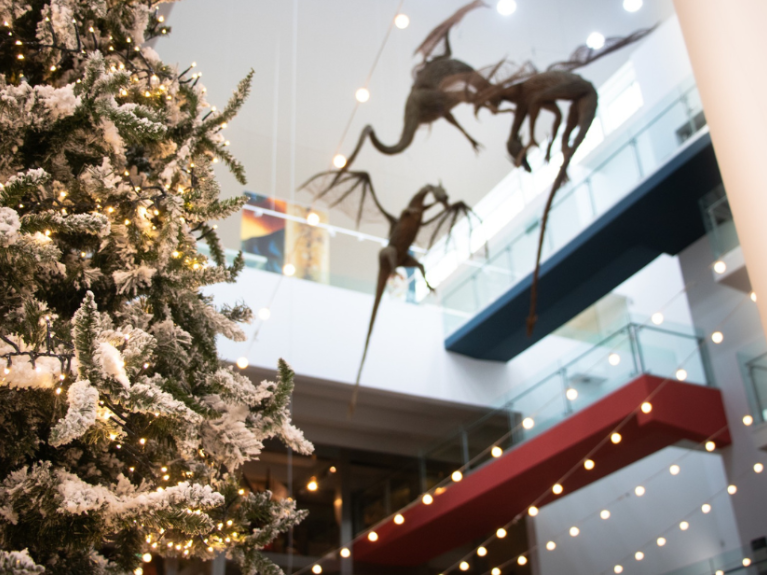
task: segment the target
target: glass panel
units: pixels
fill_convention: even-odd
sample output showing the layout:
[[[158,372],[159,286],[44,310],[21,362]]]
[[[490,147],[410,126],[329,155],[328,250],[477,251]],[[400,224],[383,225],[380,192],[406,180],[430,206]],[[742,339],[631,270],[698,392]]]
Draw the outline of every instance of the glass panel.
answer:
[[[676,379],[678,370],[683,369],[687,374],[682,378],[689,383],[708,384],[708,380],[702,348],[698,338],[679,334],[648,326],[639,326],[638,333],[642,359],[644,363],[644,372],[661,377]]]

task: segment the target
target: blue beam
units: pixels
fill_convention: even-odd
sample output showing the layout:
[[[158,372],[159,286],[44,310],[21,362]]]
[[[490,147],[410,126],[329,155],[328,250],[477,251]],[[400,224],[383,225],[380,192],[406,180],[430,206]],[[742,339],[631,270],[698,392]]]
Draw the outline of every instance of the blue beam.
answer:
[[[445,346],[447,350],[479,359],[508,361],[558,328],[636,273],[662,253],[675,255],[705,234],[699,203],[700,198],[722,183],[709,133],[704,133],[644,181],[568,244],[553,255],[541,266],[538,301],[538,320],[533,336],[527,338],[525,321],[529,310],[532,273],[524,278],[446,339]]]

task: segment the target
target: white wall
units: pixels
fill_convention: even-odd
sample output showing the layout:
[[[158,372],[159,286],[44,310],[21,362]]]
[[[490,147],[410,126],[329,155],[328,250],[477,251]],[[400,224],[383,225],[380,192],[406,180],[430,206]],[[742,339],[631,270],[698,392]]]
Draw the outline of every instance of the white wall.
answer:
[[[542,508],[533,523],[539,549],[538,558],[541,575],[592,575],[596,573],[612,573],[615,565],[621,564],[627,573],[647,575],[665,573],[740,546],[730,496],[725,492],[727,481],[718,455],[675,448],[667,448]],[[678,476],[672,476],[668,470],[673,463],[682,468]],[[645,486],[646,492],[641,498],[635,495],[634,488],[639,485]],[[687,520],[691,527],[684,533],[677,527],[682,520]],[[575,539],[568,534],[570,526],[578,526],[580,533]],[[663,534],[668,543],[660,549],[654,541]],[[713,510],[706,516],[701,511],[702,503],[709,503]],[[554,540],[558,547],[553,551],[544,550],[549,540]],[[611,512],[610,519],[602,520],[599,514],[604,508]],[[641,550],[646,556],[640,563],[635,560],[634,554]]]

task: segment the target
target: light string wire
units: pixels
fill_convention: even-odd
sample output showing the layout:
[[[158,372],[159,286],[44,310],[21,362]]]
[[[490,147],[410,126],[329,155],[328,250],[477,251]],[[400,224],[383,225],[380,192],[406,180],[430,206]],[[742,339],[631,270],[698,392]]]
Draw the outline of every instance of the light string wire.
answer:
[[[637,415],[641,412],[641,408],[644,403],[649,403],[669,382],[674,381],[670,378],[664,378],[658,386],[630,413],[609,432],[597,445],[590,449],[584,457],[561,477],[556,483],[560,485],[577,471],[583,467],[584,463],[603,447],[610,442],[613,434],[618,433]],[[531,503],[527,510],[519,513],[503,527],[507,528],[517,523],[525,514],[529,513],[529,509],[549,497],[551,490],[547,489]],[[717,325],[717,329],[722,327],[734,314],[746,300],[747,295],[735,305]],[[442,573],[447,573],[456,569],[462,563],[476,554],[476,549],[472,552],[465,555]],[[693,351],[679,365],[680,369],[699,352],[706,340],[702,338]],[[498,536],[490,536],[481,546],[485,545],[495,540]],[[526,555],[536,547],[532,548],[521,555]]]
[[[388,523],[395,515],[422,503],[421,497],[453,482],[450,478],[445,478],[416,499],[360,533],[349,542],[347,547],[340,547],[331,551],[320,557],[318,561],[299,570],[293,575],[299,575],[316,565],[333,558],[343,549],[347,549],[355,543],[363,540],[377,528]],[[609,442],[613,434],[618,432],[636,415],[641,411],[642,404],[648,402],[662,390],[666,384],[674,380],[666,377],[650,394],[595,447],[574,466],[559,480],[560,484],[578,470],[592,455]],[[663,305],[658,309],[665,310],[681,295],[696,284],[702,273],[710,273],[713,263],[703,269],[697,277],[688,282]],[[463,471],[479,458],[485,455],[498,443],[503,441],[520,429],[522,425],[518,424],[498,440],[486,448],[466,464],[456,470]],[[699,338],[698,343],[690,354],[679,364],[679,369],[699,353],[706,342],[706,338]],[[729,320],[749,297],[747,294],[728,313],[715,328],[716,331]],[[463,561],[474,556],[477,549],[470,553],[442,573],[446,573],[453,570]],[[521,512],[503,527],[512,526],[523,517],[526,512]],[[547,489],[544,494],[535,499],[532,505],[548,496],[551,490]],[[553,398],[547,401],[545,405],[559,398],[562,392],[558,392]],[[497,537],[491,536],[482,546],[492,541]],[[605,353],[609,354],[615,347]],[[648,326],[646,321],[642,326]]]

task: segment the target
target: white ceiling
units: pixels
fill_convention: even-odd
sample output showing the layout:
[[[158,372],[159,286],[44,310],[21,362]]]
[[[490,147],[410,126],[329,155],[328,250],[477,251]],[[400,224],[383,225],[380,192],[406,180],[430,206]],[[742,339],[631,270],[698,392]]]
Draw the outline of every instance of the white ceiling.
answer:
[[[249,190],[289,198],[294,187],[318,171],[327,169],[355,105],[354,92],[363,85],[400,0],[186,0],[174,5],[169,21],[174,32],[155,46],[164,61],[184,66],[196,60],[212,104],[222,107],[239,79],[252,67],[256,72],[252,95],[239,116],[226,131],[233,153],[245,164]],[[625,34],[667,18],[673,11],[672,0],[646,0],[642,10],[631,15],[622,8],[622,0],[517,0],[518,11],[506,18],[491,8],[471,12],[451,36],[454,56],[476,67],[487,66],[506,56],[516,60],[533,59],[539,66],[564,58],[594,30],[608,36]],[[463,136],[443,120],[421,130],[409,150],[398,156],[383,156],[367,145],[354,167],[369,171],[386,207],[395,213],[425,183],[441,180],[451,197],[474,204],[511,169],[505,149],[511,116],[492,117],[484,111],[477,120],[467,106],[455,114],[466,130],[486,148],[477,156]],[[406,30],[393,30],[370,83],[371,101],[360,105],[341,150],[349,154],[364,124],[371,123],[384,142],[396,142],[401,130],[404,104],[411,85],[411,69],[418,61],[411,54],[428,32],[467,0],[404,0],[402,10],[412,21]],[[583,70],[583,74],[599,86],[625,59],[620,53]],[[226,245],[238,247],[239,220],[221,227]],[[241,193],[242,187],[221,169],[220,173],[225,197]]]

